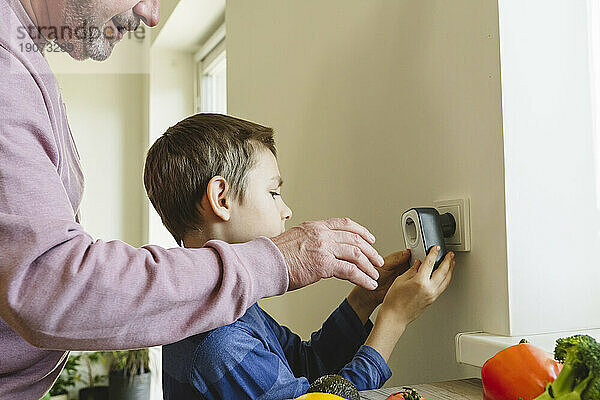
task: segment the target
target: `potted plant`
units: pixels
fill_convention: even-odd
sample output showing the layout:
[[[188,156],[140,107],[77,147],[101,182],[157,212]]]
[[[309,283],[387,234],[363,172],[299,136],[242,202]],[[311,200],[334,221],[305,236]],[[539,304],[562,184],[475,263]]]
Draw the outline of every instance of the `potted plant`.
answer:
[[[108,354],[109,362],[109,396],[110,400],[148,400],[150,397],[150,390],[151,376],[149,368],[149,349],[144,349],[121,351],[114,351]]]
[[[86,369],[86,373],[85,377],[80,374],[77,375],[77,380],[83,383],[86,387],[79,390],[79,400],[108,400],[108,386],[97,386],[107,377],[104,375],[94,374],[92,368],[93,364],[97,364],[100,359],[100,352],[92,352],[90,353],[82,353],[81,358],[84,362]]]
[[[68,358],[64,368],[50,390],[46,398],[53,400],[68,400],[68,389],[75,386],[77,375],[77,368],[79,365],[81,356],[70,355]]]

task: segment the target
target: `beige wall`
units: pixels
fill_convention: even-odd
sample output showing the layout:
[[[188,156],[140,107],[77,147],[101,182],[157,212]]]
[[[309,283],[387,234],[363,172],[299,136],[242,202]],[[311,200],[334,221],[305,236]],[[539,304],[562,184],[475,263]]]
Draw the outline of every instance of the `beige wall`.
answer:
[[[147,141],[145,133],[145,119],[143,98],[146,82],[145,75],[121,74],[62,74],[57,76],[61,87],[74,138],[77,144],[86,181],[86,185],[81,206],[82,223],[86,230],[97,239],[109,240],[118,239],[139,247],[146,243],[146,201],[141,180],[144,151],[144,145]]]
[[[292,223],[334,216],[349,216],[369,227],[378,236],[377,248],[384,254],[404,247],[398,220],[405,209],[415,206],[431,206],[433,201],[468,194],[472,204],[472,253],[459,255],[455,278],[447,292],[403,335],[390,362],[395,375],[388,384],[414,383],[454,378],[478,373],[455,362],[454,337],[458,332],[478,330],[502,334],[508,333],[508,308],[501,111],[497,2],[493,0],[421,1],[308,0],[293,2],[230,0],[226,3],[229,113],[270,125],[276,128],[281,170],[285,178],[284,197],[295,213]],[[333,279],[261,304],[278,319],[306,338],[341,301],[351,287]]]
[[[143,153],[146,140],[144,127],[143,96],[146,78],[144,75],[114,74],[89,75],[58,75],[71,126],[81,157],[82,167],[87,181],[81,206],[82,222],[87,231],[96,238],[106,240],[119,239],[136,246],[145,244],[145,198],[141,179],[142,175]]]
[[[161,9],[160,22],[158,26],[151,30],[151,34],[152,42],[156,39],[169,18],[181,0],[161,0]]]

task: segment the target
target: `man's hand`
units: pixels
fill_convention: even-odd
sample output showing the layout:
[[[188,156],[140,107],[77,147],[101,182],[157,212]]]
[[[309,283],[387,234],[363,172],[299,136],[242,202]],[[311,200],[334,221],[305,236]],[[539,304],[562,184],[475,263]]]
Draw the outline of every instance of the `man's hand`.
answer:
[[[379,275],[376,268],[384,265],[384,260],[372,246],[376,238],[365,228],[348,218],[335,218],[324,221],[306,222],[272,239],[282,253],[287,265],[289,278],[289,290],[294,290],[306,286],[324,278],[335,277],[349,281],[366,289],[372,290],[376,288]]]

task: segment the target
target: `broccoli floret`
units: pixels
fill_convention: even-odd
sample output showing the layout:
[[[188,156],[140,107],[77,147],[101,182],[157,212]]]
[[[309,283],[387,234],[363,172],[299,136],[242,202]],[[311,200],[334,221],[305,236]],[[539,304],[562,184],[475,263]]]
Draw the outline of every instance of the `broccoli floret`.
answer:
[[[534,400],[548,400],[552,399],[563,400],[600,400],[600,345],[592,337],[585,335],[576,335],[568,338],[558,339],[555,349],[555,359],[563,364],[563,368],[557,377],[555,381],[548,384],[543,394],[542,394]]]

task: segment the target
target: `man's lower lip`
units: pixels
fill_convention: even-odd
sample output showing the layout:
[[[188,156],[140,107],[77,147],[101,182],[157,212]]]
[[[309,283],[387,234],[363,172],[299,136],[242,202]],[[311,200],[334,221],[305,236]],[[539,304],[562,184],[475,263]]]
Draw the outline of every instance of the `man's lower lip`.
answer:
[[[113,19],[110,20],[112,21],[110,21],[114,27],[114,33],[110,36],[117,41],[119,41],[123,38],[124,34],[124,30],[120,29],[119,28],[120,25]]]
[[[126,27],[119,23],[114,18],[111,20],[116,30],[120,33],[124,33],[122,32],[128,31]]]

